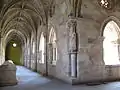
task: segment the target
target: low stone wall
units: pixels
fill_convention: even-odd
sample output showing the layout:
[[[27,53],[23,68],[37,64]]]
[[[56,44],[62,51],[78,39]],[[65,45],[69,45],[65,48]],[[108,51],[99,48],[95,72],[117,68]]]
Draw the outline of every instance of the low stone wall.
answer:
[[[16,85],[17,84],[16,73],[16,66],[14,65],[15,64],[10,61],[5,61],[5,63],[4,64],[0,66],[0,86],[5,86],[12,85]]]

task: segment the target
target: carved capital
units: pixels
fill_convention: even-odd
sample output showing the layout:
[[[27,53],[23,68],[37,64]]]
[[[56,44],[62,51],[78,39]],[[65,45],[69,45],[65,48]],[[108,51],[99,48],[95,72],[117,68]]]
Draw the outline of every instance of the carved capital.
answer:
[[[70,18],[67,23],[67,27],[69,28],[78,26],[77,25],[77,20],[74,18]]]

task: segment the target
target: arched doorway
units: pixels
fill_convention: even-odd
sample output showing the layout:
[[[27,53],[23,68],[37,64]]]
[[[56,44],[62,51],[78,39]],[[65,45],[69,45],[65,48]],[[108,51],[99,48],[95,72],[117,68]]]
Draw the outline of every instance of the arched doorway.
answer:
[[[21,59],[22,55],[21,45],[18,41],[14,40],[10,40],[7,45],[6,47],[5,56],[5,60],[11,60],[15,63],[14,64],[18,65],[22,65],[22,61],[21,63],[22,59],[21,61],[22,57]]]
[[[106,25],[104,29],[103,36],[104,36],[103,47],[103,53],[105,65],[116,65],[120,64],[119,55],[119,36],[118,38],[119,34],[120,30],[119,32],[120,29],[116,22],[112,21],[109,21]]]

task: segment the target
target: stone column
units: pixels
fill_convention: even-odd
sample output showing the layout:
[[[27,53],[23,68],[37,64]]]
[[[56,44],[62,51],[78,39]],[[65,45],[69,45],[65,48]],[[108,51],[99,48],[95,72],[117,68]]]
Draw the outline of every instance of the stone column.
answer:
[[[52,51],[52,45],[53,44],[49,43],[49,62],[50,60],[49,64],[52,64],[53,56],[53,51],[52,53],[53,49]]]
[[[69,46],[68,44],[69,52],[69,61],[70,59],[69,64],[70,62],[69,66],[69,71],[70,69],[69,73],[70,71],[70,76],[73,77],[77,77],[77,34],[76,29],[77,23],[76,19],[75,19],[71,17],[70,18],[67,23],[67,28],[69,33],[67,34],[69,35],[68,38],[68,42]]]
[[[0,65],[2,65],[5,61],[5,46],[3,45],[5,45],[3,41],[4,41],[4,38],[2,37],[0,37]]]
[[[27,46],[28,46],[27,55],[27,67],[30,68],[31,68],[31,48],[30,41]]]
[[[120,38],[119,40],[118,38],[116,43],[118,44],[118,49],[119,61],[120,59]]]
[[[119,61],[120,59],[120,44],[118,42],[118,51]]]
[[[27,46],[25,44],[25,49],[23,50],[24,60],[23,59],[24,63],[24,66],[27,66]]]
[[[100,49],[100,53],[99,57],[100,55],[99,59],[102,60],[103,63],[105,63],[104,60],[104,50],[103,45],[105,37],[101,36],[99,36],[97,42],[97,46],[98,44]]]
[[[1,36],[0,38],[0,56],[1,54],[0,59],[0,65],[2,65],[2,45]]]
[[[69,0],[70,7],[71,11],[70,14],[75,17],[81,17],[81,10],[82,0]]]

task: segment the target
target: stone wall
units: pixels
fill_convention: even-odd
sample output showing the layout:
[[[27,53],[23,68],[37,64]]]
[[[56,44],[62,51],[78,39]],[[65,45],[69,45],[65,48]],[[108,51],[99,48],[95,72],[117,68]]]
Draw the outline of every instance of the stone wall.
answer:
[[[74,84],[77,83],[81,83],[95,81],[106,81],[119,79],[120,75],[119,72],[120,67],[118,66],[105,66],[103,59],[103,44],[102,30],[105,23],[107,23],[107,20],[115,20],[117,24],[118,23],[120,22],[115,19],[116,18],[118,18],[119,21],[119,12],[117,8],[114,10],[108,11],[104,9],[98,4],[97,0],[93,0],[91,1],[87,0],[83,0],[81,10],[81,18],[76,18],[77,22],[78,44],[77,63],[77,77],[75,78],[70,77],[69,74],[69,63],[68,46],[67,37],[68,39],[67,33],[66,22],[67,24],[68,16],[67,17],[66,13],[68,14],[69,11],[69,9],[68,7],[63,4],[65,4],[64,2],[57,4],[59,8],[56,8],[56,12],[54,16],[53,17],[49,19],[49,23],[55,26],[57,34],[58,52],[58,56],[59,58],[56,66],[48,65],[49,70],[48,74],[53,76],[66,81],[70,81],[70,82]],[[68,12],[66,12],[64,11],[68,11]]]
[[[25,48],[24,55],[24,60],[25,58],[24,65],[27,67],[37,71],[44,75],[52,76],[54,77],[73,84],[78,83],[88,82],[95,81],[106,81],[119,79],[120,75],[119,66],[105,66],[103,59],[103,37],[102,35],[103,29],[105,25],[108,21],[113,20],[118,24],[119,27],[120,23],[119,20],[120,14],[120,10],[118,6],[111,10],[107,10],[103,8],[98,4],[97,0],[82,0],[81,12],[81,16],[77,17],[74,17],[75,22],[77,25],[75,33],[77,36],[76,42],[74,43],[77,43],[76,51],[74,53],[74,50],[69,51],[70,45],[68,44],[71,44],[68,39],[72,37],[69,36],[70,30],[68,30],[68,22],[70,21],[71,7],[69,2],[67,2],[71,0],[55,0],[55,2],[51,7],[51,12],[48,11],[47,19],[47,23],[41,23],[41,21],[36,21],[37,17],[31,13],[32,16],[35,17],[35,31],[33,32],[30,31],[30,35],[27,36],[29,37],[23,37],[28,39],[26,41],[24,46],[23,47]],[[57,38],[56,42],[57,44],[57,61],[56,65],[51,64],[51,60],[49,52],[50,52],[49,41],[49,37],[51,28],[54,28]],[[40,39],[41,33],[44,33],[45,41],[45,51],[44,55],[45,59],[45,63],[40,62],[41,58],[39,49],[40,45]],[[71,77],[71,67],[70,54],[75,55],[77,52],[77,58],[74,60],[77,61],[76,69],[77,73],[76,77]],[[33,41],[35,41],[35,53],[33,53]],[[3,60],[4,56],[4,52],[5,51],[1,52],[1,57]],[[44,10],[39,9],[43,12]],[[72,26],[70,28],[74,29]],[[3,48],[1,45],[1,49]],[[2,63],[1,59],[0,62]],[[73,41],[72,44],[74,44]]]
[[[53,27],[55,31],[57,38],[57,42],[56,40],[57,46],[57,61],[56,65],[52,65],[51,62],[50,58],[49,60],[48,58],[48,75],[62,80],[71,83],[71,78],[69,78],[69,59],[68,48],[68,44],[67,37],[68,39],[67,33],[68,33],[66,29],[67,27],[66,28],[67,18],[67,8],[68,8],[65,2],[66,1],[61,0],[61,1],[58,2],[57,0],[56,3],[55,14],[51,17],[49,17],[48,26],[49,30],[49,32],[52,27]],[[49,45],[48,48],[48,53],[50,49],[49,50]],[[49,56],[49,53],[48,54]]]
[[[82,18],[80,19],[76,19],[78,20],[77,27],[78,32],[79,36],[79,44],[78,59],[78,64],[77,68],[78,74],[76,75],[78,75],[76,79],[73,79],[73,84],[78,83],[90,82],[97,81],[104,81],[119,80],[120,76],[120,70],[119,72],[120,66],[107,66],[104,64],[103,55],[103,39],[102,35],[103,29],[102,31],[104,24],[105,24],[110,20],[114,20],[119,26],[119,20],[118,16],[119,11],[116,10],[116,11],[107,12],[106,10],[102,8],[97,4],[97,0],[90,1],[88,0],[84,0],[82,6]]]

